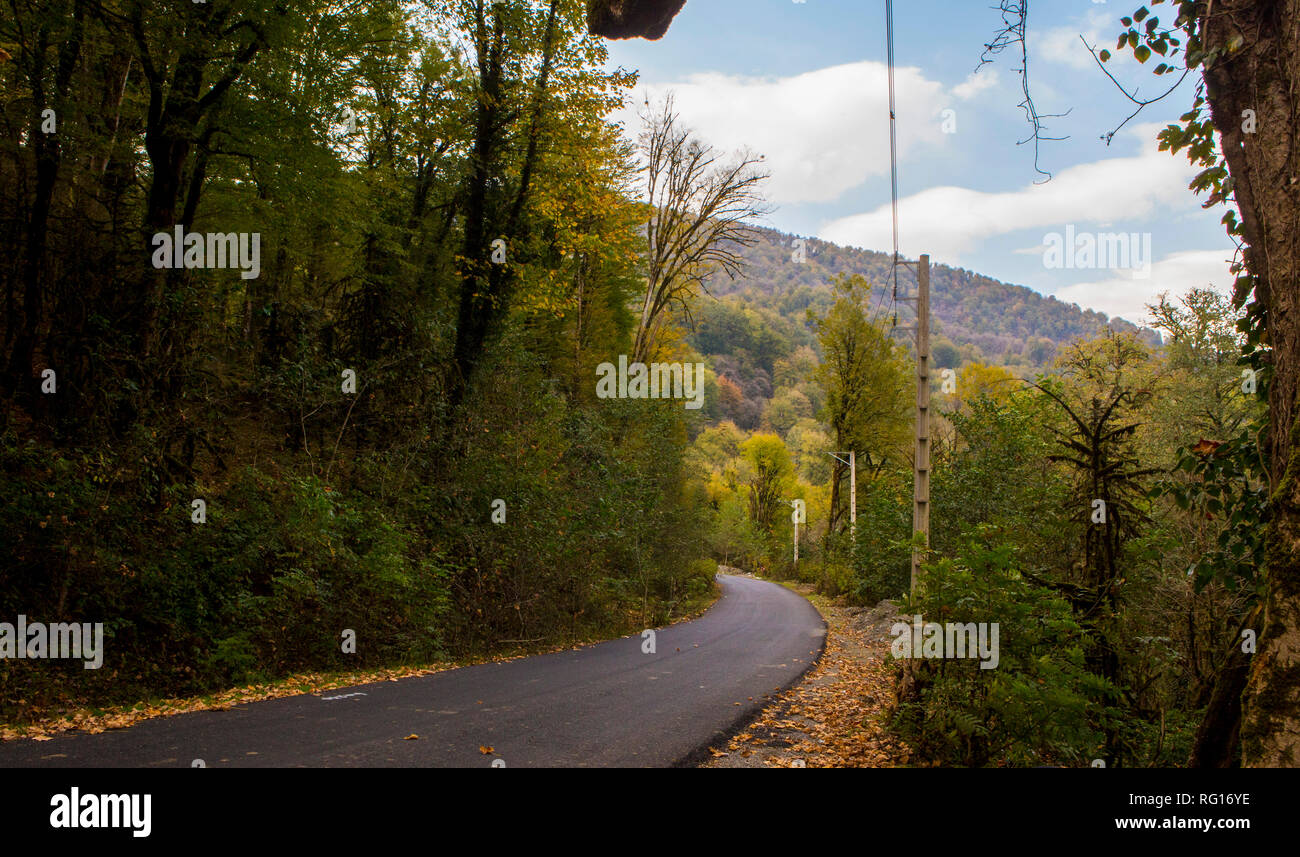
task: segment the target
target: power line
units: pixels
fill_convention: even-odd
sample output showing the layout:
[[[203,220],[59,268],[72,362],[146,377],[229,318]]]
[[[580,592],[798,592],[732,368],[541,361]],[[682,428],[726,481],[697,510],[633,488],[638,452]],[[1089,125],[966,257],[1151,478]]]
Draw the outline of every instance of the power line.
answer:
[[[889,103],[891,167],[891,204],[893,239],[893,252],[891,266],[891,272],[893,303],[897,303],[897,270],[899,258],[898,172],[897,163],[896,118],[895,76],[892,0],[886,0],[886,18]],[[897,327],[897,313],[894,307],[893,326]]]

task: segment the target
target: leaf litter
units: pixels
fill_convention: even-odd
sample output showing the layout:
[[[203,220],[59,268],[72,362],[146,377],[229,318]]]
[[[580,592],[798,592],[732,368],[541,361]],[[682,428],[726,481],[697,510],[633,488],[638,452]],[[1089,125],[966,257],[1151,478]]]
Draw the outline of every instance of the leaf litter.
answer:
[[[892,707],[899,670],[891,656],[888,629],[894,620],[893,604],[883,602],[872,610],[851,607],[839,601],[813,595],[809,585],[792,587],[813,601],[828,624],[826,647],[821,659],[796,685],[776,695],[760,714],[725,744],[710,748],[710,757],[699,767],[895,767],[909,764],[908,747],[889,732],[886,721]]]

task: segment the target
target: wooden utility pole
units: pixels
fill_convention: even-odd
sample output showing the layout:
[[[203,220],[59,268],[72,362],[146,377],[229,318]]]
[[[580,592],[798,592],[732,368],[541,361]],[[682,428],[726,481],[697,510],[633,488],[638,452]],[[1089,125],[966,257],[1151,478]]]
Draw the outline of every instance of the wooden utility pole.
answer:
[[[929,416],[930,394],[929,362],[930,352],[930,274],[928,253],[919,257],[917,269],[918,283],[916,339],[917,379],[914,466],[914,533],[922,534],[927,548],[929,541],[930,461],[930,420]],[[923,551],[914,548],[912,556],[911,594],[915,596]]]
[[[926,548],[929,543],[930,457],[930,421],[929,416],[930,394],[929,362],[930,352],[930,269],[928,253],[919,257],[916,267],[918,290],[916,298],[896,298],[900,302],[915,302],[917,317],[915,326],[908,329],[915,333],[916,363],[916,405],[914,463],[914,501],[913,524],[914,534],[922,534]],[[913,548],[910,593],[915,598],[923,551]]]

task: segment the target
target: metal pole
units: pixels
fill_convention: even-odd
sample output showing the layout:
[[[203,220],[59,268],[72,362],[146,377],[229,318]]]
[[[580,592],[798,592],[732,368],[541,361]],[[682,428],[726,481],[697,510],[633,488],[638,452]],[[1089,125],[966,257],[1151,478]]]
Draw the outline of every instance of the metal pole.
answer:
[[[798,499],[789,501],[793,507],[791,518],[793,524],[794,542],[794,562],[797,568],[799,546],[798,529],[801,518],[805,517],[805,511],[806,507],[803,500]]]
[[[922,534],[927,548],[929,539],[930,459],[929,412],[930,390],[929,368],[930,344],[930,284],[929,255],[920,255],[917,269],[918,283],[916,343],[917,359],[917,383],[914,467],[914,533]],[[911,594],[915,596],[920,570],[922,551],[914,548],[912,557]]]
[[[850,505],[851,527],[851,538],[854,544],[856,544],[856,456],[854,451],[850,451],[850,462],[851,490]]]

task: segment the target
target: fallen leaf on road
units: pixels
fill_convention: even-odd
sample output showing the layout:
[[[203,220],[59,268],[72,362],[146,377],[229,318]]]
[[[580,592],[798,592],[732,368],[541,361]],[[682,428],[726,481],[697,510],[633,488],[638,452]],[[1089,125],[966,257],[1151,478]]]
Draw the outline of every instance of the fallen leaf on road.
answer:
[[[484,755],[490,755],[495,752],[493,747],[481,745],[479,748],[480,753]]]
[[[305,688],[312,693],[354,686],[360,684],[435,673],[451,666],[446,664],[327,674],[319,673],[302,673],[267,684],[242,686],[200,697],[166,699],[155,705],[140,703],[103,710],[89,708],[81,709],[21,726],[0,725],[0,741],[15,739],[35,739],[57,733],[78,730],[95,734],[111,729],[120,729],[151,718],[204,710],[225,710],[252,701],[301,695]]]
[[[413,734],[407,736],[402,740],[418,740],[419,738],[418,734],[411,733]]]
[[[770,702],[765,699],[760,716],[724,746],[733,751],[726,760],[717,753],[702,766],[709,767],[812,767],[891,767],[910,764],[907,749],[889,730],[887,719],[893,707],[897,670],[890,655],[891,640],[880,625],[863,625],[853,621],[853,614],[842,604],[824,599],[817,602],[829,626],[826,650],[812,670],[787,691],[778,689]]]

